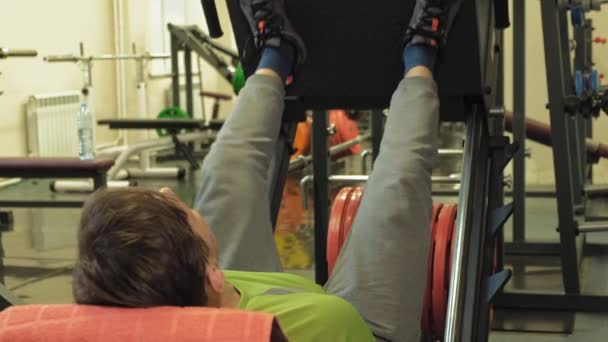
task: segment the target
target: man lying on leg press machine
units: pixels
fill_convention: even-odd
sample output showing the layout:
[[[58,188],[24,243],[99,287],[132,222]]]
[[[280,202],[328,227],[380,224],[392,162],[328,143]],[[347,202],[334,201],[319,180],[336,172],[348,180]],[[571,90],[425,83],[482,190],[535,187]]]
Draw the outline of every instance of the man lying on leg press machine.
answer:
[[[408,29],[404,51],[405,76],[394,94],[380,153],[352,229],[331,277],[324,288],[305,278],[282,272],[272,233],[269,203],[266,199],[269,187],[267,175],[280,128],[284,105],[285,83],[295,66],[305,62],[306,52],[303,42],[286,17],[283,0],[241,0],[242,9],[256,35],[256,43],[262,56],[257,72],[249,78],[237,101],[235,110],[225,123],[203,166],[202,184],[193,211],[167,187],[159,192],[136,189],[106,190],[95,193],[86,204],[82,216],[79,235],[79,256],[74,275],[74,294],[76,303],[130,307],[173,306],[202,306],[240,308],[274,314],[287,337],[293,341],[368,341],[376,339],[390,341],[417,341],[426,280],[431,208],[431,168],[437,153],[438,135],[438,96],[432,72],[438,49],[443,45],[462,0],[418,0]]]

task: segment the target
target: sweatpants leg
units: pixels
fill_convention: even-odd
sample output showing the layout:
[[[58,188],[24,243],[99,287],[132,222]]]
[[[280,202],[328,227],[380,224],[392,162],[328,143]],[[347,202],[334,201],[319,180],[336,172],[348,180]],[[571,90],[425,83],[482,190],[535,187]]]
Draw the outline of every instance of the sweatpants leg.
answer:
[[[269,188],[269,168],[280,129],[284,105],[285,89],[280,80],[269,76],[252,75],[241,92],[232,113],[225,123],[203,164],[202,173],[202,184],[195,202],[195,207],[202,215],[217,239],[220,266],[225,269],[249,271],[261,271],[272,272],[281,270],[280,261],[274,239],[270,217]]]
[[[436,86],[433,80],[424,78],[408,78],[403,80],[394,94],[379,155],[365,189],[360,207],[349,236],[342,250],[333,273],[326,286],[327,291],[351,302],[359,311],[379,340],[398,341],[418,341],[422,306],[427,272],[427,263],[430,235],[429,225],[432,209],[431,170],[436,158],[438,137],[438,102]]]

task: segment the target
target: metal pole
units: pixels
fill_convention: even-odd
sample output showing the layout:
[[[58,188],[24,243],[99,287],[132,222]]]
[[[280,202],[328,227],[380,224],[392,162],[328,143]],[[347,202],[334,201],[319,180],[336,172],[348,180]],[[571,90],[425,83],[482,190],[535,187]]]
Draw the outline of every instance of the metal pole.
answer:
[[[515,153],[513,161],[513,196],[514,202],[513,225],[513,240],[517,242],[521,241],[525,241],[525,203],[526,199],[525,192],[525,167],[526,163],[525,159],[526,141],[525,106],[526,83],[525,80],[526,69],[525,64],[525,32],[526,28],[525,23],[525,0],[513,0],[513,71],[513,140],[519,144],[519,150]]]
[[[597,222],[593,223],[586,223],[579,226],[579,232],[584,233],[604,232],[608,232],[608,222]]]
[[[586,55],[587,59],[585,62],[591,69],[593,66],[593,32],[594,28],[591,20],[589,20],[586,29],[586,33],[587,53]],[[582,155],[585,157],[585,170],[586,184],[593,184],[593,163],[588,162],[586,153]],[[586,130],[585,135],[587,139],[593,139],[593,119],[589,117],[586,121]]]
[[[354,183],[367,182],[369,178],[369,175],[332,175],[327,178],[330,183],[335,182],[337,183],[342,182],[348,183],[349,182]],[[432,176],[432,183],[437,184],[460,184],[461,180],[458,178],[447,176]]]
[[[384,115],[382,110],[373,110],[371,116],[371,120],[372,142],[372,154],[373,156],[372,161],[372,165],[378,156],[380,151],[380,147],[383,135],[384,129]]]
[[[582,177],[579,163],[580,159],[580,152],[578,132],[578,113],[573,117],[563,117],[566,122],[565,133],[562,137],[567,142],[568,152],[565,156],[568,162],[571,191],[571,195],[572,205],[581,210],[582,209]],[[562,96],[573,94],[575,93],[574,82],[570,54],[570,45],[568,25],[570,24],[567,10],[561,9],[556,9],[556,16],[557,21],[555,30],[557,35],[552,38],[557,39],[557,43],[554,47],[560,50],[554,50],[560,52],[554,57],[559,58],[561,70],[562,82]],[[553,50],[544,50],[548,52]]]
[[[504,135],[505,129],[505,101],[504,97],[505,89],[504,79],[505,73],[504,31],[498,31],[498,44],[503,47],[497,57],[499,68],[498,72],[497,91],[496,106],[500,109],[499,116],[494,116],[490,118],[490,122],[491,136],[505,139]],[[505,156],[505,150],[506,146],[501,146],[499,150],[493,149],[492,159],[489,190],[488,212],[496,208],[504,206],[504,170],[497,170],[499,164],[503,163]],[[504,263],[504,226],[503,230],[496,235],[494,239],[486,241],[486,251],[492,255],[492,260],[495,256],[497,270],[502,270]],[[525,143],[518,151],[522,151],[525,158]],[[523,192],[525,198],[525,176],[524,174],[523,185],[524,185]],[[492,323],[488,320],[485,325],[489,325]],[[525,87],[525,71],[524,74],[524,82],[523,86]],[[491,266],[495,264],[493,260]],[[492,272],[494,267],[491,267]],[[525,101],[523,103],[525,108]]]
[[[486,226],[485,218],[486,192],[486,184],[488,172],[488,155],[487,126],[483,116],[476,107],[467,119],[467,130],[465,142],[461,186],[452,261],[452,265],[446,322],[445,342],[466,342],[475,341],[477,337],[477,316],[479,309],[479,302],[482,291],[481,286],[482,266],[479,259],[483,248]]]
[[[573,206],[572,181],[569,164],[570,161],[566,120],[566,114],[564,110],[565,80],[561,41],[562,30],[559,25],[557,3],[553,0],[541,0],[541,10],[545,51],[550,52],[545,54],[545,61],[547,69],[547,80],[553,149],[553,153],[558,212],[558,225],[560,229],[560,243],[562,247],[561,255],[564,287],[566,294],[580,294],[580,289],[576,243],[576,234],[577,224],[574,219]]]
[[[313,156],[314,214],[315,267],[315,279],[318,284],[324,284],[328,278],[328,269],[326,257],[327,232],[329,219],[330,191],[328,179],[329,173],[329,159],[327,154],[328,146],[327,130],[328,124],[328,117],[326,111],[313,111],[312,152]]]
[[[270,186],[270,195],[271,220],[273,228],[276,228],[276,225],[283,195],[283,192],[290,164],[290,154],[289,147],[295,138],[297,123],[283,123],[282,131],[287,134],[280,134],[276,145],[273,159],[271,163]],[[289,113],[284,113],[284,116],[289,116]]]
[[[194,115],[193,100],[193,83],[192,76],[193,78],[192,69],[192,51],[187,45],[184,50],[184,64],[186,76],[186,110],[191,119]]]
[[[4,263],[5,255],[5,250],[3,244],[3,235],[1,231],[0,233],[0,283],[2,284],[6,284],[5,279],[5,267]]]
[[[364,135],[362,136],[358,136],[354,139],[345,142],[331,147],[328,152],[328,155],[331,157],[349,149],[353,146],[361,143],[370,139],[370,135]],[[312,156],[300,156],[290,161],[289,166],[289,172],[302,169],[308,165],[312,162]]]
[[[328,183],[364,183],[368,181],[369,177],[368,175],[332,175],[328,177]],[[308,184],[314,180],[314,178],[311,174],[302,178],[300,182],[300,186],[302,197],[302,207],[306,210],[308,210],[308,199],[307,188]],[[460,184],[460,178],[456,178],[448,176],[432,176],[432,183],[437,184]],[[453,195],[457,195],[458,191],[454,190],[455,194]]]
[[[489,176],[487,190],[487,211],[485,228],[480,231],[482,245],[480,247],[481,254],[479,260],[481,264],[480,281],[480,287],[481,291],[490,287],[490,277],[496,272],[494,267],[501,267],[497,270],[501,270],[503,263],[503,235],[501,231],[495,235],[492,227],[493,217],[496,209],[503,207],[504,203],[504,180],[503,165],[506,157],[505,150],[508,144],[508,139],[504,135],[505,110],[504,105],[504,50],[500,50],[497,56],[498,61],[497,90],[496,103],[497,111],[492,111],[489,119],[490,141],[496,142],[490,148],[490,157]],[[477,322],[475,330],[476,341],[487,341],[491,327],[490,302],[486,295],[477,298],[477,310],[474,317]],[[504,45],[504,31],[497,31],[497,42],[502,48]]]
[[[0,59],[2,59],[10,57],[36,57],[38,54],[37,50],[29,49],[17,49],[1,48],[0,46]]]
[[[171,33],[170,44],[171,42],[171,57],[172,77],[171,75],[172,81],[172,105],[176,107],[180,107],[180,97],[179,76],[180,72],[179,71],[179,62],[178,58],[179,50],[179,43],[173,33]]]
[[[585,64],[589,70],[593,68],[593,24],[592,20],[588,19],[585,26],[585,36],[584,34],[586,51],[585,56]],[[593,183],[593,164],[588,161],[587,155],[586,152],[581,154],[584,173],[583,174],[585,185]],[[591,118],[586,118],[584,125],[584,137],[587,139],[592,139],[593,119]],[[581,146],[585,146],[584,144]]]

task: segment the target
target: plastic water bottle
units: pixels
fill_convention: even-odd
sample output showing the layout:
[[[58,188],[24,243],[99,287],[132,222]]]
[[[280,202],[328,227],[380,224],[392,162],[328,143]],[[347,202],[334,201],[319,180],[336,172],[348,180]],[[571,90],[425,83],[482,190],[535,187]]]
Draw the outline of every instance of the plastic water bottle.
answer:
[[[93,114],[89,109],[86,103],[82,103],[80,109],[77,114],[78,141],[79,145],[79,156],[81,160],[91,160],[95,158],[94,152],[95,152],[94,136],[93,125]]]

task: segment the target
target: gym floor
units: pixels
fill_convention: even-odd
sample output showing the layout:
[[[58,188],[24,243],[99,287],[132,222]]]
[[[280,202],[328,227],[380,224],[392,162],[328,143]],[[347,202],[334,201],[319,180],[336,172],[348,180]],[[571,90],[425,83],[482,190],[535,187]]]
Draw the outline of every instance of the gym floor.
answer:
[[[2,234],[2,242],[6,256],[4,260],[6,286],[26,303],[71,303],[71,272],[76,256],[77,225],[81,209],[14,209],[15,224],[14,231]],[[499,312],[494,316],[500,319],[502,327],[515,330],[528,327],[545,333],[532,333],[493,331],[490,340],[496,342],[526,338],[529,342],[562,341],[606,341],[608,334],[608,315],[532,312],[517,312],[503,313]],[[275,236],[285,270],[310,278],[314,276],[314,266],[312,212],[302,210],[298,184],[302,174],[291,175],[288,182]],[[556,203],[554,198],[528,198],[526,205],[527,238],[531,241],[553,242],[559,240],[556,231]],[[544,260],[536,258],[532,266],[515,275],[508,286],[510,290],[516,285],[518,290],[561,292],[561,278],[558,260]],[[49,192],[49,183],[45,180],[24,180],[19,184],[0,190],[0,199],[31,198],[60,200],[84,198],[84,195],[54,195]],[[584,272],[583,287],[586,294],[608,294],[608,256],[585,258],[583,265]],[[194,198],[199,178],[197,173],[182,181],[170,180],[139,181],[139,186],[148,188],[173,187],[183,200],[190,203]],[[354,156],[339,165],[342,172],[359,173],[360,161]],[[563,325],[574,321],[574,332],[570,334],[556,333]],[[608,235],[597,234],[588,238],[595,243],[608,243]],[[457,201],[456,197],[441,197],[434,201],[449,202]],[[512,226],[510,222],[506,224],[506,240],[510,239]],[[530,264],[531,260],[508,260],[512,264],[520,262]],[[540,322],[536,326],[531,322]]]

